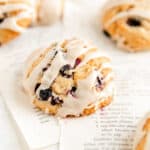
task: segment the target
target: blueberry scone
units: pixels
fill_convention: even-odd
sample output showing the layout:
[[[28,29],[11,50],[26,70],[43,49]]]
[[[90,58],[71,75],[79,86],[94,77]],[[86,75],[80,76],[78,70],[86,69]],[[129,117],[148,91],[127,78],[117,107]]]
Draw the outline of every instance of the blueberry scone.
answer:
[[[104,8],[105,8],[104,12],[102,16],[102,24],[103,32],[106,36],[114,41],[119,47],[124,49],[128,51],[135,52],[150,49],[150,0],[109,0],[106,4]]]
[[[28,60],[26,70],[24,76],[23,85],[25,90],[32,100],[33,104],[40,109],[50,114],[55,115],[61,117],[76,117],[90,114],[94,112],[98,109],[103,107],[107,105],[112,101],[113,91],[113,74],[112,69],[110,63],[110,59],[102,55],[100,51],[95,47],[91,44],[85,41],[78,39],[73,39],[65,40],[61,42],[51,44],[51,46],[43,50],[39,50],[34,52]]]
[[[0,0],[0,45],[1,45],[8,42],[16,37],[21,33],[24,32],[27,27],[30,26],[31,23],[33,19],[35,11],[34,12],[33,5],[33,1],[31,0]]]
[[[150,150],[150,112],[143,120],[139,126],[137,131],[137,135],[135,141],[134,150]]]
[[[10,41],[25,31],[27,30],[25,29],[31,25],[33,26],[44,25],[49,25],[53,23],[61,18],[63,14],[64,4],[64,0],[0,0],[0,45],[4,44]]]
[[[64,10],[64,6],[65,0],[36,0],[37,10],[37,17],[36,24],[39,25],[50,25],[60,19],[62,19]]]

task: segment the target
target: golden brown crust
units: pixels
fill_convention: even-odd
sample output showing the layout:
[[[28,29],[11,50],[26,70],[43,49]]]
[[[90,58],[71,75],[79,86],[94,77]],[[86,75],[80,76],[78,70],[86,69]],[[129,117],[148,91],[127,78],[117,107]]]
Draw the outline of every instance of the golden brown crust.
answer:
[[[99,102],[97,109],[95,108],[97,107],[93,107],[84,109],[83,114],[81,114],[81,116],[85,116],[90,115],[96,111],[98,109],[100,109],[108,105],[112,102],[113,98],[113,96],[110,96],[104,100]]]
[[[26,28],[30,26],[32,20],[30,19],[32,18],[23,18],[25,19],[21,19],[17,21],[17,24],[22,27],[26,27]]]
[[[146,119],[146,120],[143,126],[142,131],[143,132],[145,133],[139,142],[138,145],[137,145],[135,150],[145,150],[145,145],[147,144],[148,140],[147,141],[148,137],[148,132],[150,132],[150,118]]]
[[[30,0],[10,0],[8,1],[2,1],[1,0],[0,5],[4,5],[9,3],[13,4],[14,3],[23,3],[30,4]]]
[[[50,102],[48,101],[40,101],[36,99],[33,101],[33,103],[34,105],[41,110],[49,114],[55,115],[56,114],[58,109],[59,109],[59,105],[54,105],[56,106],[50,105]]]
[[[65,116],[68,117],[76,117],[87,116],[92,114],[97,110],[102,108],[108,105],[112,102],[113,98],[113,96],[110,96],[104,100],[100,101],[98,105],[98,107],[94,105],[94,106],[87,108],[84,109],[82,114],[79,115],[81,116],[77,116],[71,115],[72,114]],[[45,102],[37,100],[34,100],[33,103],[36,107],[45,112],[52,115],[56,115],[58,110],[61,106],[57,105],[53,106],[48,103],[51,103],[47,101]]]
[[[0,42],[1,46],[3,44],[5,44],[14,39],[21,34],[8,29],[0,29]],[[21,26],[24,27],[28,27],[30,25],[31,21],[31,19],[20,19],[20,21],[19,19],[17,23]]]
[[[13,31],[6,29],[0,29],[0,45],[4,44],[15,38],[20,34]]]
[[[145,123],[143,127],[143,130],[146,131],[150,131],[150,118],[148,118]]]
[[[136,148],[136,150],[144,150],[145,145],[147,136],[145,134],[144,136],[139,143]]]

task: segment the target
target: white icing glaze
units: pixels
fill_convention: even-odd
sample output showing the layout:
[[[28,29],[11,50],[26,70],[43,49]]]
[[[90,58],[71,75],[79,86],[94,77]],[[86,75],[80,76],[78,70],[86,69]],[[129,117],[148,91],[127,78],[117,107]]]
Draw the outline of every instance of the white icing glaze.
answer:
[[[106,27],[110,25],[114,22],[118,20],[119,19],[124,18],[122,17],[133,16],[138,16],[146,19],[150,19],[150,11],[148,10],[141,9],[135,8],[136,9],[132,9],[128,11],[126,11],[119,13],[109,21],[107,22]]]
[[[3,22],[1,23],[0,24],[0,29],[7,29],[20,33],[25,31],[25,27],[23,27],[16,23],[21,19],[31,19],[32,26],[33,25],[37,25],[41,24],[44,25],[48,25],[54,22],[60,18],[63,12],[62,11],[63,0],[30,0],[26,1],[29,3],[21,2],[22,1],[13,3],[12,4],[11,0],[0,0],[0,2],[6,2],[6,4],[0,5],[0,16],[3,16],[3,13],[6,13],[18,10],[20,10],[22,11],[18,14],[14,16],[5,17]],[[37,9],[37,8],[39,4],[39,9]]]
[[[64,101],[64,103],[63,103],[61,108],[58,111],[57,115],[64,117],[69,114],[73,114],[77,116],[80,114],[87,105],[88,104],[89,104],[94,101],[97,100],[98,96],[98,95],[94,90],[91,85],[93,85],[95,82],[96,78],[98,74],[96,71],[93,71],[86,79],[78,81],[78,87],[76,93],[76,97],[78,98],[71,97],[73,96],[69,94]]]
[[[45,72],[43,77],[41,81],[42,84],[41,85],[37,91],[38,94],[40,90],[43,89],[49,88],[52,83],[57,76],[59,72],[60,68],[66,64],[66,61],[64,59],[61,51],[58,51],[58,52],[51,64],[47,71]]]
[[[17,25],[17,21],[24,18],[28,18],[32,20],[34,17],[34,13],[35,13],[31,2],[31,5],[29,5],[25,3],[22,2],[18,3],[9,3],[9,0],[8,3],[4,4],[5,5],[0,5],[0,16],[3,16],[3,13],[7,13],[12,11],[21,10],[23,10],[20,13],[14,16],[5,18],[3,22],[1,23],[0,24],[0,29],[8,29],[21,33],[19,32],[23,32],[25,29],[26,28],[22,27],[18,24]],[[1,2],[6,2],[2,0]]]
[[[63,104],[61,108],[58,111],[57,115],[63,117],[64,117],[69,114],[73,114],[74,115],[79,116],[85,108],[88,108],[88,104],[93,103],[94,105],[95,106],[99,104],[99,102],[104,100],[109,97],[107,96],[112,96],[113,94],[113,82],[112,82],[101,92],[99,92],[95,91],[93,87],[95,82],[94,83],[97,74],[96,72],[92,72],[86,79],[82,80],[81,79],[78,83],[77,95],[76,93],[77,97],[78,98],[75,98],[70,95],[65,99]]]
[[[150,131],[146,133],[147,132],[143,131],[143,127],[147,119],[150,118],[150,113],[148,113],[143,119],[140,123],[137,129],[136,138],[135,136],[135,141],[134,145],[133,150],[136,150],[136,148],[141,139],[145,136],[143,135],[147,135],[146,143],[144,147],[144,150],[150,150]]]
[[[139,3],[135,0],[118,0],[120,1],[116,0],[111,0],[111,3],[110,0],[108,0],[105,4],[103,8],[104,11],[108,11],[107,10],[120,5],[125,4],[131,4],[136,5]]]
[[[48,68],[44,73],[41,80],[41,84],[36,93],[36,95],[39,95],[40,90],[43,89],[49,88],[54,80],[55,80],[58,74],[61,67],[67,64],[72,64],[70,65],[74,66],[75,61],[80,55],[84,54],[92,48],[92,45],[88,45],[85,41],[74,39],[75,40],[70,40],[66,45],[67,52],[66,53],[62,53],[60,45],[57,45],[56,49],[56,50],[53,50],[49,51],[48,53],[40,63],[34,68],[29,77],[29,78],[25,79],[25,83],[26,87],[28,87],[31,92],[32,90],[32,96],[36,96],[34,94],[34,90],[35,86],[38,81],[37,80],[43,68],[45,68],[49,62],[53,59],[50,66]],[[88,107],[88,104],[93,103],[97,103],[102,100],[103,100],[109,96],[113,96],[113,87],[112,83],[110,83],[100,92],[96,90],[95,86],[97,82],[97,76],[102,77],[102,73],[101,75],[99,71],[94,70],[94,67],[93,70],[87,77],[87,78],[82,80],[78,80],[77,85],[76,98],[69,94],[64,98],[64,102],[59,110],[57,115],[60,116],[64,117],[69,114],[79,116],[86,107]],[[79,65],[79,67],[83,66],[85,64],[90,60],[94,58],[100,57],[102,56],[98,50],[96,52],[90,51],[92,52],[88,53]],[[104,62],[103,64],[102,62],[101,70],[105,68],[111,68],[109,62]],[[109,73],[107,77],[103,80],[106,82],[111,78],[113,77],[113,73]],[[59,52],[53,57],[56,51]]]
[[[120,1],[116,0],[111,0],[111,3],[110,0],[108,0],[105,4],[103,8],[104,11],[108,11],[107,10],[120,5],[122,5],[126,4],[124,5],[128,4],[133,5],[140,8],[140,7],[145,6],[143,7],[148,6],[149,6],[149,0],[118,0]]]
[[[58,44],[58,47],[56,48],[58,51],[58,53],[52,62],[51,66],[48,69],[45,73],[43,77],[41,83],[42,81],[42,84],[37,91],[37,94],[41,89],[45,89],[49,87],[50,87],[50,86],[58,74],[61,67],[65,65],[66,64],[71,64],[73,66],[75,62],[75,59],[79,56],[83,54],[89,50],[89,48],[85,48],[83,47],[87,44],[83,41],[79,40],[73,40],[69,42],[66,46],[66,47],[68,50],[66,54],[67,55],[63,54],[62,55],[61,49]],[[65,56],[65,60],[64,58]]]
[[[104,13],[109,9],[113,8],[114,7],[118,7],[116,6],[128,4],[134,5],[134,8],[130,9],[131,10],[121,12],[117,14],[113,17],[109,21],[106,25],[106,27],[110,25],[115,21],[121,18],[129,16],[136,16],[141,17],[146,19],[150,19],[150,15],[149,8],[150,10],[149,0],[142,0],[144,1],[136,0],[112,0],[111,2],[109,1],[105,4],[104,9]]]
[[[31,97],[34,93],[34,89],[37,82],[38,78],[41,73],[43,68],[46,67],[47,63],[52,59],[56,51],[57,50],[50,50],[46,56],[44,58],[41,63],[38,64],[31,73],[29,78],[26,78],[24,84],[25,88],[29,90],[27,91],[30,91]]]
[[[73,65],[75,61],[76,57],[77,58],[81,55],[87,52],[91,47],[91,45],[89,45],[89,47],[83,47],[86,45],[87,46],[87,43],[84,41],[82,41],[78,39],[76,39],[69,41],[70,42],[66,45],[66,49],[68,49],[68,51],[66,55],[66,59],[68,60],[71,65]]]
[[[99,51],[93,52],[93,51],[89,53],[88,53],[83,60],[77,67],[77,68],[84,65],[90,60],[95,58],[102,57],[102,55]]]

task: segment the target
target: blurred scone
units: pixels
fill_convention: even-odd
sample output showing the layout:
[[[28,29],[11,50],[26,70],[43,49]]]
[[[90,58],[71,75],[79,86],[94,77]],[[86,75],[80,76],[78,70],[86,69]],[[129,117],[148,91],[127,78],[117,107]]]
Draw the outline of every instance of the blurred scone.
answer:
[[[4,44],[12,40],[26,30],[26,28],[30,26],[30,25],[34,26],[41,25],[49,25],[59,20],[63,14],[64,2],[64,0],[0,0],[0,45]]]
[[[150,150],[150,113],[147,115],[146,116],[141,123],[138,128],[136,137],[135,142],[134,149],[132,150]]]
[[[61,19],[61,18],[63,15],[64,4],[64,0],[37,0],[37,7],[38,5],[37,9],[38,7],[37,12],[37,19],[36,24],[41,25],[50,25],[60,19]]]
[[[104,12],[102,18],[102,23],[103,31],[106,36],[114,41],[120,47],[128,51],[135,52],[150,49],[150,0],[109,0],[106,4],[104,8]]]
[[[34,12],[32,0],[1,0],[0,3],[0,45],[1,45],[8,42],[16,37],[21,33],[25,31],[25,30],[31,23],[34,16]]]
[[[28,64],[24,75],[23,85],[28,95],[30,95],[34,105],[44,111],[51,114],[62,117],[74,117],[79,116],[88,115],[94,112],[99,108],[101,108],[107,105],[112,101],[113,91],[113,76],[112,69],[110,63],[110,59],[102,55],[100,51],[95,47],[91,44],[85,41],[78,39],[69,39],[58,43],[54,43],[49,47],[43,50],[35,51],[28,60],[27,63]]]

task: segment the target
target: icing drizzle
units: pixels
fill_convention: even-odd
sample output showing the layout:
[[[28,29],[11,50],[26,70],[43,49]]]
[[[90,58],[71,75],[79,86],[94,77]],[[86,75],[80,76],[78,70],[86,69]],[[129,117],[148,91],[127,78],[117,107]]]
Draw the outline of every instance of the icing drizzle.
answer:
[[[104,13],[105,12],[109,9],[114,8],[112,7],[116,7],[120,5],[126,5],[124,4],[134,5],[134,8],[129,9],[131,10],[121,12],[117,14],[113,17],[112,18],[112,19],[107,22],[106,27],[110,25],[117,20],[124,17],[131,16],[136,16],[144,18],[150,20],[150,12],[149,10],[150,8],[148,8],[149,6],[149,0],[142,0],[144,1],[136,0],[119,0],[121,1],[116,0],[112,0],[111,4],[110,2],[106,3],[105,7],[104,7],[105,9]]]
[[[3,14],[5,14],[16,11],[20,11],[15,15],[14,15],[6,17],[4,16],[4,20],[1,24],[0,22],[0,29],[9,29],[16,32],[20,33],[24,31],[25,29],[24,27],[20,26],[17,22],[20,20],[26,18],[24,19],[29,19],[33,20],[35,14],[34,10],[35,12],[33,5],[32,5],[33,3],[28,4],[26,3],[21,2],[11,3],[9,1],[5,1],[4,0],[0,1],[1,2],[8,2],[5,4],[1,4],[0,7],[0,16],[3,16]]]
[[[28,89],[28,91],[32,91],[31,94],[32,98],[36,97],[40,94],[39,93],[40,90],[49,88],[58,75],[60,70],[62,66],[68,64],[73,67],[75,63],[77,58],[78,58],[82,55],[85,55],[84,59],[75,67],[78,68],[84,66],[88,61],[92,59],[104,57],[97,49],[84,41],[77,39],[73,39],[68,41],[68,42],[65,46],[66,52],[62,49],[61,44],[57,44],[57,46],[49,51],[43,60],[34,68],[33,69],[29,77],[25,79],[25,85]],[[95,86],[97,82],[97,77],[103,78],[103,76],[100,72],[100,71],[93,68],[92,72],[85,78],[77,81],[77,87],[75,92],[75,96],[74,96],[70,93],[65,97],[63,99],[63,103],[59,109],[57,115],[60,116],[64,117],[69,114],[79,116],[86,107],[91,103],[95,103],[108,97],[108,96],[112,96],[113,92],[113,87],[112,83],[110,83],[101,91],[97,91],[95,87]],[[99,70],[103,70],[105,68],[111,68],[109,62],[102,62],[101,69]],[[113,77],[113,73],[109,73],[107,77],[103,79],[105,83],[109,81]],[[39,81],[39,76],[41,76],[40,82],[41,84],[39,85],[35,95],[34,91],[36,85]],[[46,67],[47,63],[49,66],[44,72],[42,76],[41,77],[42,71],[42,69]],[[88,51],[92,48],[96,49],[94,50],[96,51]],[[57,50],[57,53],[54,58],[54,55]]]

